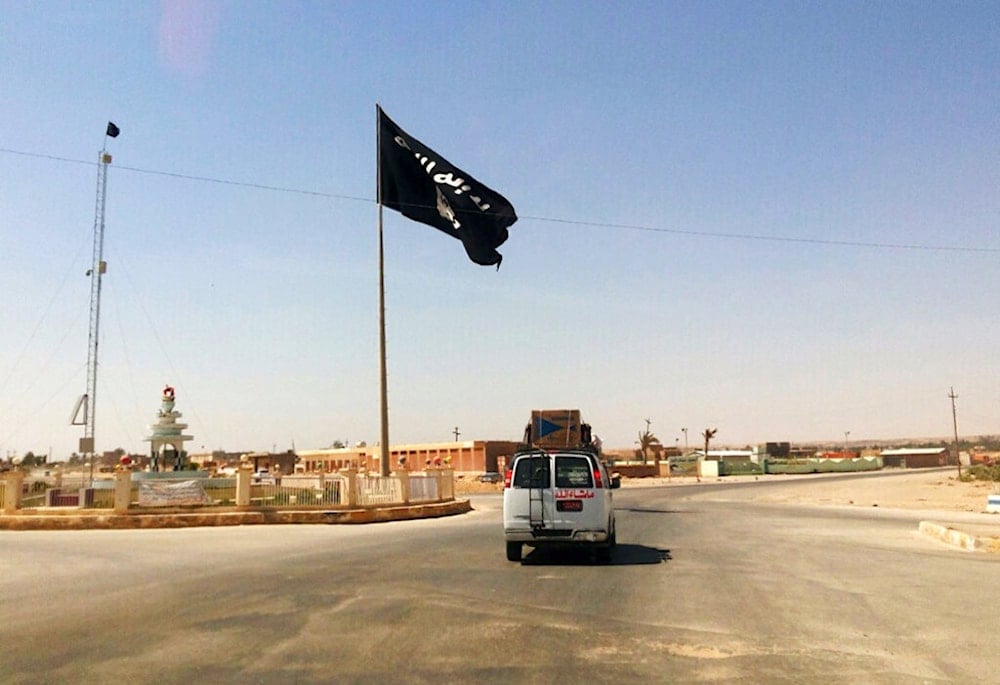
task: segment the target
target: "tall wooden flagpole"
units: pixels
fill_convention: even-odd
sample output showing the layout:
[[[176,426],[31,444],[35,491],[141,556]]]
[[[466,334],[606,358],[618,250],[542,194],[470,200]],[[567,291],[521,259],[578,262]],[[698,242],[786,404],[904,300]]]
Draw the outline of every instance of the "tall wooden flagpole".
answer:
[[[380,107],[376,103],[377,152],[376,150],[377,168],[378,244],[378,261],[379,337],[380,373],[380,472],[381,476],[386,477],[390,475],[387,388],[386,338],[385,315],[384,258],[382,189],[381,178],[381,151],[382,147],[380,119]]]

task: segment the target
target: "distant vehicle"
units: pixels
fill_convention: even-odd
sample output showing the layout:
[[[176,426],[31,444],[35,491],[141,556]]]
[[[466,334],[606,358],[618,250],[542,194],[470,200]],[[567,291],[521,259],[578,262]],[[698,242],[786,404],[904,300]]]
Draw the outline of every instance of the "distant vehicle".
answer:
[[[501,477],[499,473],[495,472],[487,472],[478,476],[478,481],[484,483],[498,483],[501,481]]]
[[[547,451],[535,448],[516,453],[504,478],[503,521],[506,544],[506,556],[509,561],[521,561],[524,544],[533,547],[571,547],[592,549],[601,561],[610,561],[616,542],[616,523],[611,490],[621,487],[619,476],[611,477],[594,448],[563,449]]]
[[[262,469],[254,474],[252,481],[254,484],[265,485],[275,485],[276,483],[275,478],[271,475],[267,469]]]

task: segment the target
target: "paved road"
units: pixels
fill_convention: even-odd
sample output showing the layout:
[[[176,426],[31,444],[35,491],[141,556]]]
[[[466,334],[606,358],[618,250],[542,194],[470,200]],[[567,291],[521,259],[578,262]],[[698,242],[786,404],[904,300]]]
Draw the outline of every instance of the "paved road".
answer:
[[[521,565],[504,561],[498,496],[475,496],[473,513],[448,519],[355,526],[274,526],[165,530],[0,532],[0,683],[91,681],[141,683],[450,683],[677,682],[994,683],[1000,664],[995,594],[1000,571],[998,556],[963,553],[917,534],[917,513],[762,506],[717,500],[738,498],[738,489],[692,488],[618,491],[620,545],[610,566],[595,564],[586,556],[531,553]]]

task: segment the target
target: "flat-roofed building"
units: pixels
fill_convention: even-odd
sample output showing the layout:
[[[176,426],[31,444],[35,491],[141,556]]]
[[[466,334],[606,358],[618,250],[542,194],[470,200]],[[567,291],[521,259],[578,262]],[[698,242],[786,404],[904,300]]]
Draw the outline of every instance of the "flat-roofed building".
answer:
[[[436,443],[393,445],[390,450],[390,466],[391,470],[419,470],[429,467],[449,467],[460,473],[477,474],[487,472],[501,472],[520,443],[508,441],[474,440]],[[373,471],[379,471],[381,452],[379,445],[348,448],[334,448],[314,450],[301,450],[297,452],[299,458],[298,469],[305,472],[332,472],[345,468],[354,468]]]
[[[903,448],[883,450],[881,454],[884,466],[889,467],[922,468],[944,466],[953,463],[950,457],[948,448],[944,447],[936,448]]]

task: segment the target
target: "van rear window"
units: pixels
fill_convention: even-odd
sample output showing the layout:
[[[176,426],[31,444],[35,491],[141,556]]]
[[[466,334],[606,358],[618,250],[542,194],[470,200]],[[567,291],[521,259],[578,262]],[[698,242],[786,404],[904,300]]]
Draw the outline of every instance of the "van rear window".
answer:
[[[590,461],[586,457],[566,456],[557,456],[555,460],[556,478],[556,488],[594,488],[593,477],[593,472]]]
[[[517,461],[512,480],[512,486],[516,488],[550,488],[549,456],[525,457]]]

